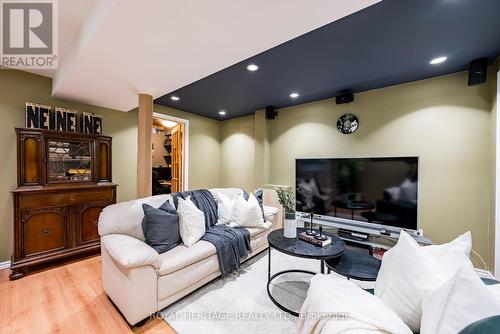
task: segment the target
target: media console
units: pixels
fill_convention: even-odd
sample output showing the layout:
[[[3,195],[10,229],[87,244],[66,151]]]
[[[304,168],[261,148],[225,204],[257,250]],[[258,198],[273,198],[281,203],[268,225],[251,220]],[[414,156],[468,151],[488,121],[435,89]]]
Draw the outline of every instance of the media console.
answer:
[[[393,229],[386,226],[371,226],[369,227],[363,224],[357,224],[357,222],[346,219],[339,218],[334,221],[329,217],[326,219],[319,216],[315,215],[313,219],[313,224],[331,228],[336,230],[335,233],[342,239],[353,243],[367,246],[373,248],[377,248],[387,250],[393,247],[397,242],[401,230]],[[428,245],[433,244],[431,240],[423,236],[420,231],[416,233],[411,230],[407,232],[421,245]],[[311,220],[309,214],[298,214],[297,219],[300,227],[306,227],[310,226]]]

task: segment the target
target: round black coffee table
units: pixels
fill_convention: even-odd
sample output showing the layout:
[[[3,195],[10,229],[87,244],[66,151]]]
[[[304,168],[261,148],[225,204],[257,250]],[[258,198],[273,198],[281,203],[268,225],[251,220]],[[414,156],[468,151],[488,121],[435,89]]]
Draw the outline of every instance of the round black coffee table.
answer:
[[[375,281],[377,277],[381,264],[380,260],[363,251],[351,249],[346,249],[341,256],[334,259],[329,259],[325,261],[329,274],[331,270],[337,273],[348,278],[363,281]]]
[[[270,289],[271,282],[278,276],[288,273],[304,273],[314,275],[318,273],[305,270],[287,270],[278,272],[271,276],[271,248],[288,255],[303,258],[320,260],[320,272],[324,274],[324,261],[338,257],[344,252],[345,244],[343,240],[336,236],[326,233],[322,233],[333,239],[330,245],[323,247],[317,246],[296,238],[285,238],[283,235],[283,229],[279,229],[271,232],[267,237],[269,245],[268,252],[268,272],[267,293],[272,302],[282,310],[296,316],[300,313],[289,309],[278,302],[272,295]],[[297,228],[297,235],[301,232],[308,230],[304,228]]]

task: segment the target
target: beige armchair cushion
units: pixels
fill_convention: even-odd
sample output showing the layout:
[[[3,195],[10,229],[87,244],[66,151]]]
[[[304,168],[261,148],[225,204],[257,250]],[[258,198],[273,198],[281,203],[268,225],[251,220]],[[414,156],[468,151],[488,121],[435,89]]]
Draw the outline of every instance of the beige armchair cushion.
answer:
[[[154,249],[142,241],[130,236],[121,234],[110,234],[101,237],[101,243],[102,245],[113,259],[121,266],[128,269],[143,266],[152,266],[156,269],[160,268],[160,256]]]

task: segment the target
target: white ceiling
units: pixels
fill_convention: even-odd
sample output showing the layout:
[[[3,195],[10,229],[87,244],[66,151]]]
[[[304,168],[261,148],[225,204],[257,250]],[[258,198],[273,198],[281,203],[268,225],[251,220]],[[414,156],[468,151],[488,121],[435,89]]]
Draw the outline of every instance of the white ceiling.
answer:
[[[97,0],[64,0],[58,2],[59,32],[59,37],[58,46],[59,50],[58,55],[60,64],[64,60],[64,56],[71,45],[73,40],[86,20]],[[49,77],[54,77],[56,70],[30,70],[29,72]]]
[[[137,92],[146,92],[158,97],[175,90],[229,66],[380,1],[376,0],[318,0],[314,1],[284,0],[255,0],[251,1],[219,0],[150,0],[146,1],[130,0],[60,0],[60,66],[58,72],[41,72],[41,74],[53,77],[53,93],[55,97],[75,100],[91,104],[126,111],[137,107]]]

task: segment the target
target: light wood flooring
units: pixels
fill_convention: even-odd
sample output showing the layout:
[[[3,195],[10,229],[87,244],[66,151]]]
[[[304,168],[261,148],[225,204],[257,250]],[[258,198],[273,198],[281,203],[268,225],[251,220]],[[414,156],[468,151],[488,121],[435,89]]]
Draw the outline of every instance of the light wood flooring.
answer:
[[[100,256],[96,256],[75,262],[24,277],[15,281],[9,281],[10,269],[0,270],[0,334],[15,333],[68,333],[72,334],[83,333],[175,333],[163,320],[149,320],[141,327],[130,327],[103,291],[101,277]]]

